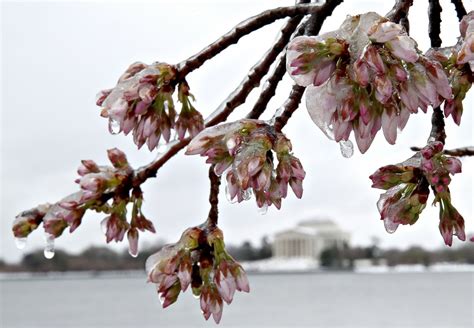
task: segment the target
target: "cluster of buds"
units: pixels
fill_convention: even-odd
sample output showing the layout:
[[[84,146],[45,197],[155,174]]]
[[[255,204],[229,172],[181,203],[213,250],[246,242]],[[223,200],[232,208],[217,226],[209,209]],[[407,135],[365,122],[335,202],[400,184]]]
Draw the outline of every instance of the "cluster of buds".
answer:
[[[153,224],[143,216],[141,209],[143,198],[140,188],[134,188],[131,197],[123,186],[129,182],[133,174],[133,170],[129,164],[125,154],[117,148],[108,150],[108,156],[113,166],[100,166],[91,160],[83,160],[78,170],[80,178],[75,181],[80,185],[80,190],[66,197],[54,204],[45,204],[19,214],[13,224],[13,233],[16,238],[25,238],[42,223],[48,239],[53,240],[61,235],[68,226],[71,233],[79,226],[86,211],[90,209],[108,214],[102,222],[107,242],[114,241],[122,241],[126,232],[128,237],[130,254],[136,257],[138,248],[138,230],[155,232]],[[128,202],[133,202],[131,222],[126,221],[127,207]],[[112,195],[112,200],[110,204],[103,198],[108,195]]]
[[[395,143],[398,129],[404,129],[411,113],[417,113],[419,108],[426,112],[428,106],[438,107],[444,100],[452,100],[452,92],[447,75],[440,63],[419,53],[415,41],[409,37],[402,26],[389,21],[375,13],[368,13],[357,16],[349,16],[338,30],[314,37],[303,36],[295,38],[290,45],[287,58],[288,71],[297,84],[308,87],[306,99],[307,108],[314,122],[330,138],[339,142],[348,140],[352,130],[360,152],[364,153],[370,146],[378,131],[382,129],[386,140],[391,144]]]
[[[452,99],[446,100],[444,104],[444,113],[446,117],[451,116],[456,124],[460,125],[463,108],[463,101],[474,80],[474,11],[471,12],[465,16],[460,23],[460,31],[461,35],[456,46],[444,48],[430,49],[426,54],[426,56],[440,62],[447,73],[452,89],[453,96]]]
[[[377,170],[370,178],[373,183],[372,187],[387,190],[380,198],[377,204],[382,219],[388,232],[393,233],[399,225],[412,225],[417,221],[421,212],[426,206],[431,187],[435,195],[434,204],[440,203],[440,221],[439,228],[446,245],[452,246],[452,236],[456,235],[460,240],[465,241],[464,222],[463,218],[453,206],[451,202],[450,192],[448,187],[451,180],[450,176],[461,172],[461,163],[458,158],[443,155],[443,144],[439,142],[431,142],[419,152],[406,161],[396,165],[388,165]]]
[[[215,164],[215,173],[219,175],[226,174],[228,199],[239,202],[248,199],[253,191],[259,208],[265,208],[273,204],[279,209],[281,205],[281,200],[287,196],[288,184],[297,197],[301,199],[303,191],[302,182],[305,176],[305,172],[298,158],[291,154],[292,146],[289,140],[282,133],[275,131],[274,127],[262,121],[247,119],[219,125],[204,130],[192,140],[187,149],[186,154],[190,155],[197,154],[207,157],[207,163]],[[278,161],[276,170],[274,164],[275,154]]]
[[[157,147],[162,137],[165,142],[170,142],[172,128],[177,129],[179,139],[183,139],[187,130],[191,136],[195,136],[203,127],[203,117],[191,104],[190,99],[194,97],[189,93],[189,87],[186,81],[179,82],[178,89],[178,99],[183,104],[178,120],[174,103],[173,96],[177,82],[175,67],[164,63],[155,63],[149,66],[136,61],[127,70],[119,79],[115,88],[101,91],[97,97],[97,105],[103,107],[101,115],[109,119],[109,129],[112,134],[122,132],[126,135],[132,131],[134,143],[140,148],[146,143],[150,151]]]
[[[249,292],[249,284],[245,271],[225,250],[222,231],[215,226],[211,227],[204,225],[187,229],[177,243],[164,246],[161,250],[148,258],[146,262],[146,268],[149,281],[155,283],[163,308],[175,303],[180,293],[186,291],[190,285],[194,295],[200,298],[200,305],[203,315],[206,320],[212,315],[215,322],[219,323],[222,316],[224,301],[228,304],[232,302],[235,291]]]

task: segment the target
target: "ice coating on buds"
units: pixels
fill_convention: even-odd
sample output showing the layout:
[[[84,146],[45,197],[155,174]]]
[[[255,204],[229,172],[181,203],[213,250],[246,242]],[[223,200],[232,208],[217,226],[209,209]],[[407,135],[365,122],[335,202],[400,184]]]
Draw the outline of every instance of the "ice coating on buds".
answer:
[[[114,88],[101,91],[97,97],[97,105],[103,107],[101,115],[109,119],[109,129],[112,134],[122,132],[127,135],[132,131],[134,143],[140,148],[146,144],[150,151],[156,148],[162,138],[166,142],[170,141],[172,128],[176,128],[179,137],[182,141],[187,131],[192,136],[196,135],[203,127],[203,119],[201,115],[191,104],[190,99],[194,97],[189,93],[189,87],[186,81],[180,81],[178,87],[178,99],[183,105],[178,120],[173,98],[176,84],[176,70],[174,66],[164,63],[157,62],[149,65],[138,62],[131,65],[121,77]]]
[[[399,225],[414,224],[425,207],[431,188],[435,195],[434,204],[440,203],[440,221],[439,228],[446,245],[452,246],[452,236],[456,235],[460,240],[465,241],[464,222],[463,218],[452,205],[449,188],[450,176],[461,172],[461,163],[458,158],[447,156],[442,153],[443,143],[435,141],[430,143],[411,158],[400,164],[384,166],[369,177],[373,183],[372,187],[387,190],[380,198],[377,205],[387,231],[391,233],[395,231]]]
[[[250,193],[254,193],[258,208],[264,208],[275,204],[276,208],[281,208],[281,200],[287,196],[288,184],[298,198],[302,198],[303,188],[302,183],[305,176],[305,172],[299,160],[291,153],[292,147],[290,142],[285,135],[277,131],[270,125],[262,121],[256,120],[245,119],[231,123],[226,123],[205,129],[192,140],[185,153],[189,155],[199,154],[207,157],[207,163],[215,164],[215,172],[218,176],[224,173],[227,183],[228,200],[240,202],[249,198]],[[274,162],[275,158],[279,161],[275,170]]]
[[[371,12],[361,15],[348,17],[338,30],[315,37],[297,37],[290,44],[287,59],[287,71],[297,84],[308,87],[306,95],[306,106],[311,117],[315,123],[329,138],[339,142],[348,140],[353,131],[360,153],[366,153],[377,133],[381,128],[387,141],[391,144],[396,143],[397,131],[403,129],[412,113],[418,112],[418,107],[425,111],[428,106],[438,107],[443,101],[452,102],[452,89],[445,71],[438,61],[421,54],[417,48],[416,42],[408,36],[403,27]]]
[[[149,281],[155,283],[163,308],[173,304],[177,299],[181,291],[185,292],[190,285],[194,295],[199,297],[201,310],[206,321],[212,316],[216,323],[220,322],[223,310],[223,303],[231,304],[236,291],[249,292],[250,288],[246,274],[242,267],[228,254],[225,248],[222,231],[217,227],[201,226],[187,229],[177,243],[166,245],[158,252],[150,256],[145,263]]]
[[[60,236],[68,226],[71,233],[79,226],[86,211],[91,210],[108,214],[102,221],[102,226],[107,242],[114,241],[122,241],[126,233],[128,238],[130,253],[135,257],[138,251],[138,233],[147,230],[154,233],[155,229],[152,222],[146,219],[141,210],[143,199],[142,193],[139,187],[134,187],[130,196],[123,184],[129,184],[134,171],[128,162],[125,154],[116,147],[107,151],[112,166],[100,166],[91,160],[82,160],[78,170],[79,178],[75,181],[80,185],[80,190],[62,199],[54,204],[45,204],[19,214],[14,221],[12,230],[16,238],[25,238],[42,223],[47,236],[53,239]],[[128,203],[132,203],[131,218],[127,218],[127,207]]]
[[[460,29],[462,40],[458,54],[457,53],[456,64],[463,64],[468,63],[470,67],[471,71],[474,71],[474,11],[472,11],[464,16],[460,24]]]
[[[53,205],[49,204],[43,204],[31,209],[24,211],[17,215],[13,223],[12,229],[13,233],[16,238],[25,238],[41,224],[45,215],[49,209]]]

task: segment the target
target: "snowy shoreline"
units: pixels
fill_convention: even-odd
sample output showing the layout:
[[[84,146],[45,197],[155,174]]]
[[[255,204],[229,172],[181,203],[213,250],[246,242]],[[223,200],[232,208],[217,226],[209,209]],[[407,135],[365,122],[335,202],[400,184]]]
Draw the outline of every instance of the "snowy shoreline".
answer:
[[[474,264],[437,263],[427,267],[421,264],[409,265],[399,265],[391,267],[387,266],[371,266],[356,268],[353,270],[331,270],[319,268],[317,262],[313,260],[304,258],[294,259],[272,259],[249,262],[243,262],[242,264],[246,271],[251,275],[292,274],[377,274],[429,273],[474,273]],[[144,270],[127,270],[123,271],[70,271],[60,272],[56,271],[52,272],[0,272],[0,281],[17,280],[28,280],[32,279],[36,280],[51,279],[86,279],[95,278],[100,279],[138,278],[143,277],[146,281],[146,274]]]

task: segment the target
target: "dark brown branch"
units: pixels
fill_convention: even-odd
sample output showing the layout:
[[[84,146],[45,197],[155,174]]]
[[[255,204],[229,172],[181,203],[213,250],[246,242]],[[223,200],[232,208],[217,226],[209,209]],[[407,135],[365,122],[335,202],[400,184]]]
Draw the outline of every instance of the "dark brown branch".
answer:
[[[464,147],[446,150],[443,151],[443,154],[451,156],[461,157],[468,156],[474,156],[474,147],[472,146],[470,147]],[[418,147],[411,147],[410,149],[413,151],[421,151],[422,148]]]
[[[283,54],[280,58],[274,71],[266,83],[267,84],[253,108],[247,117],[248,118],[253,118],[257,115],[259,115],[265,110],[268,103],[274,95],[279,82],[286,72],[286,54]],[[316,14],[312,15],[307,24],[301,26],[295,36],[298,36],[303,34],[308,35],[317,35],[319,32],[326,18],[330,16],[336,7],[344,1],[342,0],[328,0],[323,10]],[[288,110],[286,119],[281,118],[281,121],[285,120],[284,124],[279,128],[281,129],[286,123],[291,116],[292,113],[297,109],[304,91],[304,87],[302,92],[298,100],[295,98],[283,105],[296,106],[295,108],[291,107]],[[297,97],[298,95],[292,90],[289,97]]]
[[[467,14],[467,12],[463,4],[463,1],[461,0],[451,0],[452,4],[455,6],[455,10],[459,21],[461,21],[463,17]]]
[[[317,13],[323,10],[327,7],[327,4],[322,5],[306,4],[286,7],[280,7],[265,11],[242,22],[236,26],[230,31],[195,55],[189,58],[178,65],[178,79],[182,79],[189,73],[200,67],[208,60],[212,58],[231,45],[236,43],[244,36],[267,25],[272,23],[277,20],[283,18]]]
[[[210,190],[209,201],[211,206],[210,209],[207,221],[207,226],[217,226],[218,220],[218,199],[219,189],[221,178],[215,174],[214,169],[214,165],[211,165],[209,169]]]
[[[432,127],[428,141],[429,142],[435,141],[439,141],[445,144],[446,135],[445,132],[445,127],[444,116],[440,108],[438,107],[437,107],[433,109],[432,119],[431,122],[432,123]]]
[[[211,126],[224,121],[233,110],[245,102],[250,92],[255,88],[259,86],[261,80],[265,75],[281,51],[285,48],[298,24],[302,20],[302,15],[289,20],[281,30],[281,35],[269,51],[264,56],[261,60],[254,65],[241,83],[214,112],[206,120],[206,126]]]
[[[397,0],[394,6],[389,13],[386,14],[386,17],[390,20],[396,23],[399,23],[403,18],[407,18],[408,16],[409,9],[412,5],[413,4],[413,0]]]
[[[283,111],[275,120],[274,126],[276,131],[280,131],[285,126],[292,115],[298,108],[305,90],[304,86],[294,85],[287,100],[283,105]]]
[[[428,11],[429,19],[429,36],[431,43],[431,47],[441,47],[442,41],[440,37],[441,27],[441,16],[442,8],[438,0],[429,0],[429,7]]]

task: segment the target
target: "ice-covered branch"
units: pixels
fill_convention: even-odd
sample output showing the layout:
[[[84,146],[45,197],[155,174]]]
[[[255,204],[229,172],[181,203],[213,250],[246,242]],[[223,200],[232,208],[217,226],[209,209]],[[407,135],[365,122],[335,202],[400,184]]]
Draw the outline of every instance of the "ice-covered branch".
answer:
[[[207,221],[207,225],[211,227],[217,226],[218,220],[218,199],[219,189],[221,181],[221,178],[215,174],[214,169],[215,165],[211,165],[209,169],[210,190],[209,201],[211,206],[210,209]]]
[[[462,147],[453,149],[449,149],[443,150],[443,154],[451,156],[459,157],[470,156],[474,156],[474,149],[473,145],[468,147]],[[420,147],[411,147],[410,149],[413,151],[417,152],[422,150],[422,148]]]
[[[441,16],[442,8],[438,0],[429,0],[429,7],[428,11],[429,17],[429,35],[431,42],[431,47],[441,47],[442,41],[440,37],[441,27]]]
[[[456,13],[459,21],[461,21],[463,17],[467,14],[467,12],[465,8],[462,0],[451,0],[452,3],[455,7]]]
[[[402,20],[402,19],[407,18],[409,9],[412,5],[413,4],[413,0],[397,0],[394,6],[389,13],[387,13],[386,17],[392,21],[398,23]]]
[[[298,108],[305,90],[305,88],[296,84],[295,84],[292,89],[288,98],[283,105],[283,110],[281,114],[275,118],[274,126],[276,131],[280,131],[285,126],[292,115]]]
[[[326,11],[333,6],[333,1],[329,1],[323,5],[304,4],[293,6],[275,8],[265,11],[242,22],[220,38],[203,49],[198,53],[187,59],[178,65],[178,77],[184,77],[189,73],[200,67],[208,60],[214,57],[231,45],[237,43],[242,37],[267,25],[272,23],[277,20],[287,17],[291,17],[295,16],[313,14]]]

